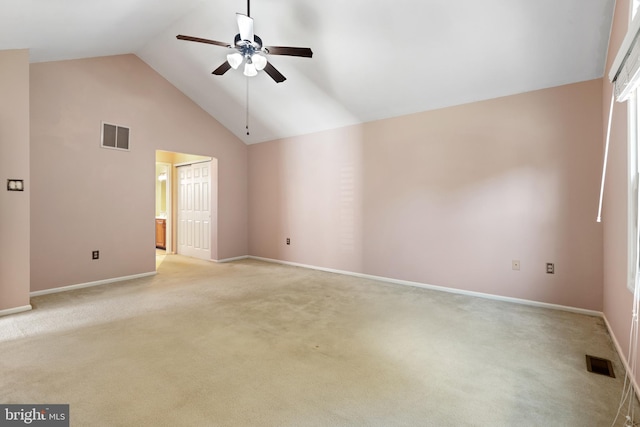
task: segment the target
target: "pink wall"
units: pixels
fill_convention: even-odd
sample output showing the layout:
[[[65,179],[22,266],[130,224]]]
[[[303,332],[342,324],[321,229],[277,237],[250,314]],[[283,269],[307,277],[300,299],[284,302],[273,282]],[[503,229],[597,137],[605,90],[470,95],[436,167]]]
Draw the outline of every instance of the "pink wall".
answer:
[[[30,69],[31,107],[31,180],[33,184],[31,226],[31,290],[34,291],[155,271],[154,227],[155,207],[155,149],[216,157],[219,162],[218,185],[218,240],[213,242],[219,259],[247,254],[247,146],[133,54],[108,57],[32,64]],[[131,128],[131,151],[124,152],[100,148],[101,120]],[[100,250],[101,260],[91,261],[91,250]]]
[[[0,311],[21,307],[25,308],[29,306],[30,265],[29,260],[29,235],[30,199],[32,184],[29,178],[29,57],[28,50],[0,51],[0,91],[2,98],[0,105]],[[7,179],[23,179],[25,184],[25,192],[7,192],[6,187]]]
[[[251,255],[429,284],[596,310],[602,310],[602,229],[595,221],[598,199],[602,125],[602,80],[591,81],[319,133],[249,146],[249,250]],[[556,263],[556,275],[545,273],[545,262]],[[521,271],[510,269],[513,258],[521,261]],[[285,245],[285,237],[291,237],[291,246]]]
[[[627,357],[629,346],[629,332],[632,314],[632,294],[627,287],[627,193],[628,189],[627,180],[628,167],[627,146],[627,103],[615,103],[613,114],[608,168],[607,172],[603,215],[604,237],[604,284],[603,311],[611,327],[613,333],[623,352],[622,357]],[[609,70],[627,30],[629,19],[629,0],[616,1],[616,5],[605,73],[608,77]],[[606,77],[603,84],[603,94],[602,113],[605,126],[608,118],[612,86]]]

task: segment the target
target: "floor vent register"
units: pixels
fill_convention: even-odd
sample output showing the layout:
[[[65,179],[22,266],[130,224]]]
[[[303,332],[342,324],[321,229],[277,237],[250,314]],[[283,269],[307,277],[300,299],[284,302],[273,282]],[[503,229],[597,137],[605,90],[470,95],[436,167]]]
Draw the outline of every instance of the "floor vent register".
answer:
[[[587,369],[590,372],[615,378],[615,376],[611,361],[607,359],[597,357],[589,355],[586,355],[586,359]]]

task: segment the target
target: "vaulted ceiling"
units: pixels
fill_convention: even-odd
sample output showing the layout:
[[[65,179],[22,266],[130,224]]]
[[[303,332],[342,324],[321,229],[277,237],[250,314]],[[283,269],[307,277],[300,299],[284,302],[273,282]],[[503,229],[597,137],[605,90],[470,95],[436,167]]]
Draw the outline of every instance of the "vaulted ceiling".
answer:
[[[252,78],[244,77],[241,70],[231,70],[221,77],[210,73],[226,60],[227,48],[177,40],[178,33],[231,43],[237,31],[236,12],[247,13],[247,0],[0,0],[0,49],[29,48],[31,63],[129,53],[137,55],[245,142],[252,143],[545,88],[602,77],[615,0],[373,0],[252,0],[251,10],[256,32],[266,45],[311,47],[315,55],[311,59],[270,55],[269,62],[288,78],[278,85],[263,72]],[[250,135],[245,130],[248,104]]]

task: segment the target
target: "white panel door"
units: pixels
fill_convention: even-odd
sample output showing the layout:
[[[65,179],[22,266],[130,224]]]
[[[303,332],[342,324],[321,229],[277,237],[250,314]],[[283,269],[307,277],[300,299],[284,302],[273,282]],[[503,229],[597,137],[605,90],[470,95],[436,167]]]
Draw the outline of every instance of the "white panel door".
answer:
[[[178,167],[178,177],[179,181],[178,194],[178,253],[184,255],[209,260],[211,259],[211,170],[211,162],[205,162]]]

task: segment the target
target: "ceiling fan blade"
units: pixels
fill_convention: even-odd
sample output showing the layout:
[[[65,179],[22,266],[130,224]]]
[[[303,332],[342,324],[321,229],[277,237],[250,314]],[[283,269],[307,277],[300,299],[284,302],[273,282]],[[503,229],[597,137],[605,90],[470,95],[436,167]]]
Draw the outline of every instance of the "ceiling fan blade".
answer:
[[[312,50],[309,48],[293,47],[271,46],[265,46],[264,49],[266,49],[268,54],[294,56],[312,58],[313,54]]]
[[[264,70],[276,83],[280,83],[286,80],[286,77],[285,77],[270,63],[268,61],[264,69]]]
[[[228,70],[232,68],[228,61],[226,61],[222,64],[212,72],[212,74],[217,75],[221,75],[225,74]]]
[[[195,37],[183,35],[176,35],[177,39],[181,40],[190,41],[209,44],[225,47],[231,48],[231,46],[227,43],[225,43],[213,40]]]
[[[254,42],[254,25],[253,18],[243,14],[237,13],[237,21],[241,38],[243,41],[247,41]]]

